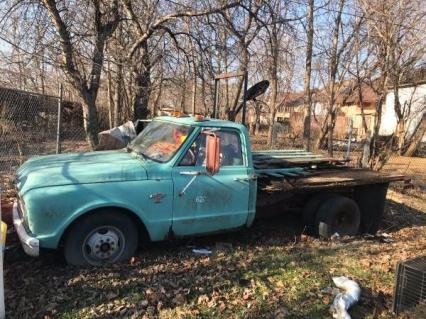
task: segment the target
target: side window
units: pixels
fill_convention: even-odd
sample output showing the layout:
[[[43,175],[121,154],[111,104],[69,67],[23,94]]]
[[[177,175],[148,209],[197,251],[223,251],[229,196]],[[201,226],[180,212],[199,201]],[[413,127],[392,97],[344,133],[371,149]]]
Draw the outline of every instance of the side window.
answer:
[[[221,162],[221,166],[240,166],[244,164],[242,154],[241,143],[240,138],[237,132],[229,131],[219,131],[221,152],[220,157]],[[184,157],[180,162],[179,166],[205,166],[206,148],[205,150],[206,140],[206,135],[200,134],[193,143],[187,151]]]
[[[220,139],[220,150],[221,166],[239,166],[243,165],[242,151],[241,146],[240,138],[237,132],[229,131],[222,131],[219,133]]]

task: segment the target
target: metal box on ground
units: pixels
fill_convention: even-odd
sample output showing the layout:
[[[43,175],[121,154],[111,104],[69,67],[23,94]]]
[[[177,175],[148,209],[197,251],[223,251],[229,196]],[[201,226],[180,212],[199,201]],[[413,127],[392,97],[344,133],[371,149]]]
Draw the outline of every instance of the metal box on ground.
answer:
[[[407,260],[398,262],[396,269],[395,286],[393,304],[393,311],[398,314],[407,309],[414,307],[424,300],[426,300],[426,256],[422,256]]]

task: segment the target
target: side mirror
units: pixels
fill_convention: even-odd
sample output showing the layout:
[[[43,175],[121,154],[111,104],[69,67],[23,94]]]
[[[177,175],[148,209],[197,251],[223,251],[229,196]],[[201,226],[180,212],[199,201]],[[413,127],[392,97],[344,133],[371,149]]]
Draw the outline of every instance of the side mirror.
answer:
[[[211,134],[207,134],[206,141],[206,168],[209,175],[214,175],[218,173],[219,172],[220,164],[220,137],[213,133],[209,133]]]

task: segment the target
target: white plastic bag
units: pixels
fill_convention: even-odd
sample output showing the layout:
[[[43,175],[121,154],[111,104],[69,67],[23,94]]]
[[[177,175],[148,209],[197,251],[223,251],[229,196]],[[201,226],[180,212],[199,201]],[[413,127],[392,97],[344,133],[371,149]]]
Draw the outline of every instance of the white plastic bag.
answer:
[[[334,277],[332,279],[335,285],[339,288],[343,290],[343,292],[337,294],[330,309],[334,319],[351,319],[351,317],[347,311],[351,306],[358,302],[361,294],[361,290],[359,286],[355,281],[351,280],[344,276]]]
[[[135,128],[133,122],[129,121],[121,125],[113,128],[109,130],[103,131],[98,134],[99,144],[97,147],[97,150],[109,150],[120,149],[125,147],[136,137],[136,133]]]

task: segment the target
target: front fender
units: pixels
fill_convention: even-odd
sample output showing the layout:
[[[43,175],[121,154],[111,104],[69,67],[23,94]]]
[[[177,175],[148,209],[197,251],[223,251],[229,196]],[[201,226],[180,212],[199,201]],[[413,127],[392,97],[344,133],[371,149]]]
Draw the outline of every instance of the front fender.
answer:
[[[105,207],[115,207],[127,210],[136,215],[145,226],[151,240],[156,241],[165,238],[170,228],[172,217],[172,210],[173,188],[171,180],[146,180],[137,181],[106,183],[82,184],[43,188],[30,191],[23,197],[26,206],[28,227],[31,232],[40,242],[40,247],[49,248],[57,248],[62,237],[68,227],[81,216],[94,210]],[[150,199],[151,195],[161,193],[161,201],[157,203]]]

